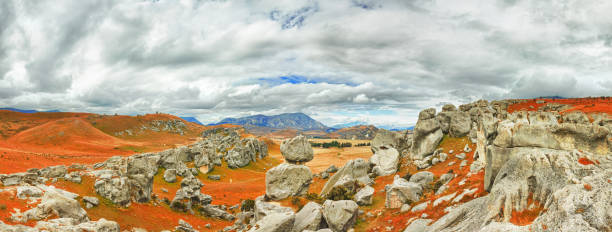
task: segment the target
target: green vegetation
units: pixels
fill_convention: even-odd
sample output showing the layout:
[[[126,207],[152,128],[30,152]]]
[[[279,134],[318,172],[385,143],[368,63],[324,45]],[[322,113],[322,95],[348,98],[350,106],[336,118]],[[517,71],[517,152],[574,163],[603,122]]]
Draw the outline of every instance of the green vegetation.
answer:
[[[117,149],[125,151],[131,151],[137,153],[141,153],[145,152],[144,148],[140,147],[128,146],[122,146],[114,148]]]
[[[242,212],[250,211],[254,210],[255,205],[255,201],[250,199],[245,199],[247,200],[243,200],[241,204],[241,208],[240,208]]]
[[[340,148],[347,147],[351,147],[352,145],[352,143],[348,142],[341,143],[335,140],[334,141],[321,143],[315,143],[311,142],[311,146],[314,147],[318,147],[327,148],[336,147]]]

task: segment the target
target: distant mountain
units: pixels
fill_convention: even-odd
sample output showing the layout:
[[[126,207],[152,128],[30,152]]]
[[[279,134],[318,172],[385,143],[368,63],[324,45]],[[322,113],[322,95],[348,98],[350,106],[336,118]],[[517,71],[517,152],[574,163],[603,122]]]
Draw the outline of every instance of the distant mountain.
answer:
[[[369,123],[362,121],[353,121],[355,122],[350,122],[346,123],[333,125],[332,128],[339,129],[351,127],[355,126],[364,125],[369,125]]]
[[[405,127],[390,125],[384,125],[380,126],[377,126],[378,128],[387,130],[392,131],[412,130],[414,129],[414,126]]]
[[[47,112],[61,112],[58,110],[40,111],[34,110],[26,110],[14,108],[0,108],[0,110],[7,110],[16,112],[25,113],[30,113]]]
[[[226,118],[217,123],[210,125],[228,124],[241,125],[245,127],[266,127],[278,129],[283,129],[292,128],[305,131],[310,130],[326,130],[330,128],[321,123],[313,119],[307,115],[302,113],[284,113],[286,114],[274,115],[270,116],[262,115],[255,115],[246,117],[238,118]]]
[[[204,124],[200,122],[197,118],[193,117],[179,117],[182,119],[188,122],[192,122],[200,125],[204,125]]]

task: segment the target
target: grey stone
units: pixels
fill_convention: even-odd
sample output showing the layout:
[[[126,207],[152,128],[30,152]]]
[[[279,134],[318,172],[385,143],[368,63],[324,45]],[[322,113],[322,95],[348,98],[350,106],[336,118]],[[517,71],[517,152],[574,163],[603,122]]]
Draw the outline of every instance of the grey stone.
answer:
[[[176,169],[166,169],[163,176],[165,181],[169,183],[173,183],[177,181],[177,178]]]
[[[309,202],[297,213],[295,215],[295,222],[291,231],[294,232],[300,232],[306,230],[311,230],[315,231],[327,225],[323,219],[322,206],[314,202]]]
[[[374,188],[369,186],[366,186],[361,189],[354,195],[354,198],[355,202],[359,205],[371,205],[372,203],[372,198],[374,194],[375,190]]]
[[[277,200],[284,199],[290,196],[297,196],[306,195],[308,188],[312,181],[312,174],[309,168],[303,165],[299,165],[287,163],[283,163],[271,169],[266,172],[266,196],[271,199]]]
[[[394,181],[390,186],[388,191],[386,192],[386,196],[385,207],[390,208],[399,208],[406,203],[410,204],[410,203],[419,201],[419,200],[423,193],[423,189],[420,184],[408,181],[396,175]]]
[[[323,215],[330,229],[335,232],[346,231],[354,225],[357,219],[358,213],[358,205],[354,201],[346,200],[336,201],[326,200],[323,205]]]
[[[306,137],[301,135],[295,137],[291,139],[284,140],[281,145],[280,149],[283,156],[288,162],[296,163],[297,162],[307,162],[313,159],[313,155],[314,153],[312,148]]]

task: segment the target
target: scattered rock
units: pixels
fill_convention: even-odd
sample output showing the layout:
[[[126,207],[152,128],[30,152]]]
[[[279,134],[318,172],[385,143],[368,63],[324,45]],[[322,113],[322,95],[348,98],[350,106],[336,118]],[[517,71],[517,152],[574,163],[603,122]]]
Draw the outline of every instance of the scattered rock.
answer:
[[[39,188],[32,186],[18,186],[17,189],[17,197],[20,199],[24,199],[32,197],[36,198],[41,197],[43,193],[40,188]]]
[[[431,201],[426,201],[426,202],[416,205],[413,207],[412,206],[411,212],[417,212],[422,211],[426,209],[430,202]]]
[[[96,197],[88,196],[86,196],[82,199],[88,209],[99,205],[99,199]]]
[[[400,212],[403,213],[408,212],[411,208],[412,207],[408,204],[403,204],[400,209]]]
[[[215,180],[217,181],[221,179],[221,176],[219,175],[208,175],[207,178],[211,180]]]
[[[181,219],[179,219],[178,225],[179,226],[175,227],[175,231],[180,232],[194,232],[198,231],[196,230],[188,223]]]
[[[461,159],[462,160],[466,158],[466,154],[465,153],[461,153],[457,155],[456,154],[456,158]]]
[[[281,206],[280,203],[276,202],[268,202],[264,201],[264,198],[265,197],[261,196],[255,199],[254,211],[255,215],[254,214],[255,221],[258,221],[267,216],[276,213],[284,213],[289,212],[293,213],[293,210],[290,208]]]

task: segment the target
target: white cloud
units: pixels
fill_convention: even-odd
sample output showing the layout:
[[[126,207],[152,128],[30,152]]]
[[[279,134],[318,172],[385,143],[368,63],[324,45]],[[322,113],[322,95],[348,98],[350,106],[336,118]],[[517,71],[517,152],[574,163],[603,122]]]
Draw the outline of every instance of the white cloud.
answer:
[[[194,116],[207,123],[229,116],[300,111],[310,114],[328,124],[364,119],[379,124],[397,122],[407,125],[414,123],[418,109],[437,106],[439,102],[463,103],[484,97],[490,99],[549,95],[582,96],[609,94],[612,53],[611,2],[570,0],[552,1],[527,0],[505,1],[399,0],[395,1],[359,0],[324,1],[316,0],[215,1],[211,0],[155,1],[93,1],[63,0],[59,2],[0,1],[0,105],[28,108],[134,114],[159,111]],[[269,83],[261,79],[292,75],[312,78],[309,83]]]

